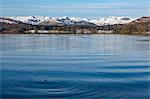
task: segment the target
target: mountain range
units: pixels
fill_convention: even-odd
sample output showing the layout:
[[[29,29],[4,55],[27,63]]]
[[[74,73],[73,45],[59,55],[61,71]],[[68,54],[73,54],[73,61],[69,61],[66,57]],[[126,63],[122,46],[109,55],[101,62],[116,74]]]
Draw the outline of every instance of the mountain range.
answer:
[[[42,33],[51,34],[56,33],[60,34],[61,33],[68,34],[72,33],[75,34],[79,33],[81,34],[106,33],[126,34],[144,34],[149,35],[150,33],[150,17],[148,16],[143,17],[139,18],[120,17],[118,17],[110,16],[105,18],[101,18],[93,20],[87,18],[71,17],[66,17],[68,16],[63,17],[59,17],[55,18],[42,16],[25,16],[23,17],[0,17],[0,25],[1,25],[0,29],[0,33]]]
[[[93,26],[95,25],[100,26],[107,25],[122,24],[126,24],[131,22],[136,19],[134,19],[127,17],[120,17],[110,16],[105,18],[101,18],[93,20],[91,20],[87,18],[71,17],[66,16],[62,17],[55,18],[42,16],[26,16],[22,17],[2,17],[0,18],[0,22],[11,23],[9,24],[13,23],[12,24],[20,22],[28,24],[37,25],[61,25],[59,26],[66,25],[88,25]]]

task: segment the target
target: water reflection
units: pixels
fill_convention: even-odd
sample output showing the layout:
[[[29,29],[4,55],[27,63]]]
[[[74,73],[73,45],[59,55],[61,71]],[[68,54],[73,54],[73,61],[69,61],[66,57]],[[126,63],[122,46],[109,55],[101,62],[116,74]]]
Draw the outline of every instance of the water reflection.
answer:
[[[65,98],[69,99],[84,98],[88,99],[99,98],[109,99],[110,98],[134,98],[149,99],[150,82],[149,77],[150,70],[149,65],[149,37],[140,36],[110,35],[0,35],[0,51],[1,59],[2,89],[2,98],[26,98],[24,99],[33,98],[45,98]]]

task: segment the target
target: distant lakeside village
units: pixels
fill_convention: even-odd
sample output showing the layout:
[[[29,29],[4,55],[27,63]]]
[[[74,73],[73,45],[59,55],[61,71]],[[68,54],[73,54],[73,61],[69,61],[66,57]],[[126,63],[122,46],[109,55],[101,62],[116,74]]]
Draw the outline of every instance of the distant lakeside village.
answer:
[[[1,17],[0,20],[1,27],[0,28],[0,34],[121,34],[140,35],[150,35],[150,18],[149,16],[145,17],[143,17],[134,20],[126,17],[110,17],[97,20],[91,20],[75,18],[71,18],[67,17],[63,18],[57,18],[59,19],[46,17],[30,16],[32,17],[13,17],[15,18],[9,17]]]

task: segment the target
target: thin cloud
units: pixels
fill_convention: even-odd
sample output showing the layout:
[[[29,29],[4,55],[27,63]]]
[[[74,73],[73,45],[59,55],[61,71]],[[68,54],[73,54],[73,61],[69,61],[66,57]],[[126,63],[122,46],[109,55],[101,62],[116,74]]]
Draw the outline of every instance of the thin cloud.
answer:
[[[146,5],[136,5],[135,3],[135,5],[128,3],[80,3],[78,4],[72,4],[66,5],[68,4],[61,5],[57,4],[59,5],[16,5],[4,6],[0,6],[0,8],[4,9],[5,8],[13,8],[11,9],[19,8],[17,9],[24,8],[31,8],[31,10],[34,9],[38,9],[36,8],[41,9],[66,9],[64,10],[69,9],[146,9],[146,11],[149,7]]]
[[[50,14],[63,15],[71,13],[75,15],[84,14],[90,13],[89,14],[89,16],[100,15],[100,14],[105,15],[105,14],[110,15],[123,15],[121,14],[127,15],[131,15],[133,13],[135,15],[148,15],[149,7],[146,5],[135,5],[128,3],[80,3],[76,4],[67,4],[47,5],[14,5],[4,6],[0,6],[0,8],[4,14],[10,14],[8,13],[14,14],[12,13],[20,14],[18,13],[22,14],[22,12],[26,12],[25,11],[31,15],[37,13],[45,14],[49,13]]]
[[[72,4],[66,5],[68,4],[62,5],[14,5],[4,6],[0,6],[2,8],[11,7],[11,8],[15,7],[13,8],[18,7],[19,8],[23,7],[38,8],[52,8],[53,9],[58,8],[69,9],[67,8],[76,9],[96,9],[107,8],[105,9],[109,8],[113,8],[128,7],[138,7],[136,5],[132,5],[127,3],[80,3],[78,4]]]

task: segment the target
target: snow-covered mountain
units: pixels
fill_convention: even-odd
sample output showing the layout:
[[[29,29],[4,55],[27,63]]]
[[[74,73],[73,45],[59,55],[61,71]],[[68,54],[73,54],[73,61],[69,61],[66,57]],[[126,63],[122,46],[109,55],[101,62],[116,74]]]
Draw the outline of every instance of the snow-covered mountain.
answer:
[[[17,24],[21,22],[10,18],[0,18],[0,23],[6,23],[13,24]]]
[[[8,17],[8,18],[18,21],[20,21],[24,23],[36,25],[40,24],[42,22],[50,20],[50,17],[38,16],[25,16],[21,17]]]
[[[126,24],[131,22],[135,19],[132,19],[128,17],[120,17],[108,16],[110,17],[102,18],[101,18],[97,20],[90,20],[90,22],[95,24],[99,26],[108,25],[121,24]]]
[[[27,16],[25,17],[8,17],[0,18],[0,22],[2,22],[11,23],[11,22],[12,21],[12,22],[13,25],[13,22],[12,20],[14,20],[16,23],[16,21],[21,22],[28,24],[37,25],[85,25],[92,26],[96,25],[100,26],[107,25],[122,24],[126,24],[131,22],[135,20],[128,17],[116,17],[112,16],[104,18],[100,18],[95,20],[90,20],[86,18],[72,17],[66,17],[68,16],[62,17],[54,18],[42,16]],[[4,18],[9,18],[11,20],[11,21],[7,20],[4,20]]]

